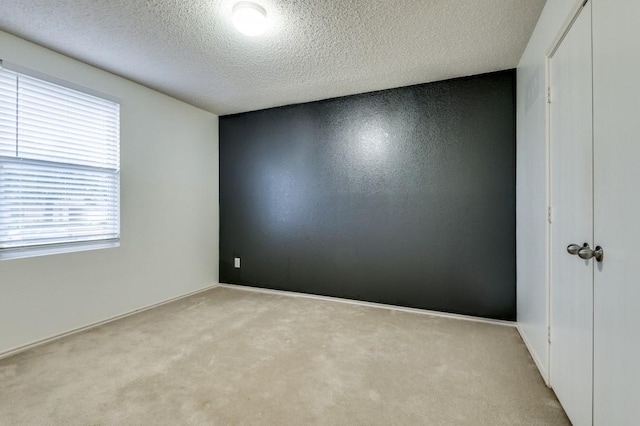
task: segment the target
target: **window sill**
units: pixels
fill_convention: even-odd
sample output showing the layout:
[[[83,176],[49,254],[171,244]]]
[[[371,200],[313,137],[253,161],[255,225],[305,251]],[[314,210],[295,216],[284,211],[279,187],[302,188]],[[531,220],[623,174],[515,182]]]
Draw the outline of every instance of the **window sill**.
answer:
[[[40,246],[12,249],[4,251],[0,251],[0,260],[6,260],[26,258],[77,252],[102,249],[120,247],[120,239],[116,240],[94,241],[69,244],[63,244],[48,246]]]

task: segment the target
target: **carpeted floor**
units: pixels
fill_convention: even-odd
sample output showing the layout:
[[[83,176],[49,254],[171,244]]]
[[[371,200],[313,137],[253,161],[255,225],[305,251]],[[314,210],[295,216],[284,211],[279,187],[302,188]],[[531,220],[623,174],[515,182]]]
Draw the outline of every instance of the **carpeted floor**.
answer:
[[[511,327],[327,301],[222,288],[215,289],[23,352],[0,361],[0,425],[473,425],[565,425],[569,423],[555,396],[544,384],[516,330]]]

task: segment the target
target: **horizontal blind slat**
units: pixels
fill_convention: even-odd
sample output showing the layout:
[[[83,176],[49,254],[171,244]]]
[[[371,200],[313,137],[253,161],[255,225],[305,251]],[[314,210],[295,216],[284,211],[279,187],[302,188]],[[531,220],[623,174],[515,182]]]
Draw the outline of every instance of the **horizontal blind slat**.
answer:
[[[82,92],[29,76],[23,74],[19,74],[19,79],[24,86],[33,90],[37,90],[52,96],[58,96],[65,99],[73,100],[76,102],[85,104],[97,110],[101,107],[112,108],[119,105],[115,102]]]
[[[64,108],[52,108],[45,102],[40,102],[20,96],[18,104],[18,114],[24,116],[32,116],[40,119],[44,119],[50,117],[67,122],[77,123],[79,125],[85,126],[89,129],[97,129],[99,130],[113,128],[117,126],[117,121],[115,117],[109,118],[98,117]]]

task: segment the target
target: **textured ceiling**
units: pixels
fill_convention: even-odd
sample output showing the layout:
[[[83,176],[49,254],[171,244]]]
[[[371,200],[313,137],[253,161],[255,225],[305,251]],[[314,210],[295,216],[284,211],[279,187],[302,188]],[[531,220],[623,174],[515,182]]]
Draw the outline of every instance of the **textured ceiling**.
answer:
[[[251,38],[238,33],[230,23],[231,8],[239,0],[3,0],[0,4],[0,29],[138,82],[218,114],[227,114],[426,82],[511,68],[516,66],[545,2],[540,0],[255,0],[268,11],[270,26],[264,35]]]

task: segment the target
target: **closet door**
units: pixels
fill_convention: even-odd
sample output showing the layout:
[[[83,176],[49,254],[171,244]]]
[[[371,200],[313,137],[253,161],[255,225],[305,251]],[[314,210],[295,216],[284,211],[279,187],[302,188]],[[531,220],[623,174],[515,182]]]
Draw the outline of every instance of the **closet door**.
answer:
[[[592,421],[592,377],[593,261],[581,259],[578,254],[584,243],[592,244],[593,222],[593,204],[592,167],[593,151],[592,128],[592,93],[591,4],[586,3],[557,49],[550,58],[550,82],[551,88],[550,121],[551,204],[552,210],[551,233],[551,312],[550,377],[551,385],[572,422],[576,426],[590,425]]]
[[[640,425],[640,0],[593,0],[594,85],[595,211],[595,242],[604,248],[603,262],[596,264],[595,272],[594,339],[594,425]]]

